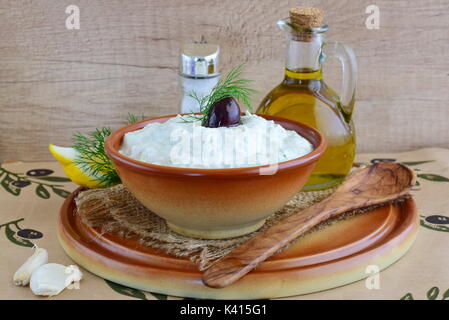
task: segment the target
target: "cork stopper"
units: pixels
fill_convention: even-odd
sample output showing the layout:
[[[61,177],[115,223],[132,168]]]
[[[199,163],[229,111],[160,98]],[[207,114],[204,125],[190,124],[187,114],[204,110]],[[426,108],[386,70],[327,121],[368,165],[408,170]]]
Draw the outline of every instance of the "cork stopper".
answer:
[[[316,28],[322,26],[323,18],[323,14],[321,10],[313,7],[308,7],[301,6],[295,7],[289,10],[290,19],[290,23],[296,26],[303,28]]]

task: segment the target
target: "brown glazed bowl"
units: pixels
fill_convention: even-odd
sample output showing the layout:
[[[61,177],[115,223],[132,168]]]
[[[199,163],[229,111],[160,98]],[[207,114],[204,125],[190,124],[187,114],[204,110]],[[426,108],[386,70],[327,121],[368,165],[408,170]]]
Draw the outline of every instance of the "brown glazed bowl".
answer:
[[[112,133],[105,143],[106,152],[114,164],[120,178],[134,196],[146,207],[159,216],[165,219],[170,229],[180,234],[190,237],[210,239],[216,239],[240,236],[258,230],[264,223],[266,218],[280,208],[303,187],[326,147],[325,139],[317,130],[295,121],[268,115],[259,115],[266,119],[271,120],[289,130],[294,130],[308,140],[313,146],[313,151],[307,155],[287,161],[278,163],[277,170],[271,174],[261,174],[261,170],[267,170],[268,166],[259,166],[239,168],[213,169],[186,168],[156,165],[132,159],[119,153],[120,147],[125,134],[142,128],[150,123],[163,122],[177,115],[170,115],[146,120],[126,126]]]

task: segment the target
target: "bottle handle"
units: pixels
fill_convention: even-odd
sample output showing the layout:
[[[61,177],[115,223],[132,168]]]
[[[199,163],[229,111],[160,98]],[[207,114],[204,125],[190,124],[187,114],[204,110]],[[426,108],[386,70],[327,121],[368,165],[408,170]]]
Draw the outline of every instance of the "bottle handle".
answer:
[[[346,119],[350,119],[353,111],[357,78],[357,64],[354,52],[350,47],[338,42],[325,42],[322,47],[323,57],[323,62],[329,57],[336,57],[340,61],[342,68],[342,91],[340,95],[340,101]]]

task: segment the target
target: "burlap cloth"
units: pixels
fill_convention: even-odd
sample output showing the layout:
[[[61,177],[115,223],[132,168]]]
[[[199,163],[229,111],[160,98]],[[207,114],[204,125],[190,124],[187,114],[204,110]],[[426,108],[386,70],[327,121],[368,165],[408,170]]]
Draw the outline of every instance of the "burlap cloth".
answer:
[[[111,188],[87,190],[80,193],[76,199],[77,207],[77,212],[88,225],[99,228],[102,233],[114,232],[124,237],[137,238],[141,244],[161,250],[168,254],[178,257],[187,257],[192,261],[198,263],[199,270],[205,270],[215,260],[225,255],[237,246],[288,216],[321,200],[332,193],[334,189],[312,192],[300,192],[281,209],[269,217],[263,227],[255,232],[244,236],[217,240],[195,239],[179,235],[168,228],[165,221],[144,207],[127,189],[124,185],[120,184]],[[317,226],[308,232],[312,232],[336,221],[348,217],[356,212],[348,212],[348,213],[326,221]]]
[[[426,299],[438,299],[449,298],[449,167],[449,149],[431,148],[396,154],[365,154],[357,156],[356,161],[367,164],[376,159],[393,159],[400,162],[409,162],[417,172],[419,185],[412,192],[417,203],[421,219],[421,225],[417,239],[410,251],[400,260],[380,273],[380,289],[368,290],[363,280],[337,288],[307,295],[292,297],[288,299],[399,299],[403,298]],[[0,172],[0,245],[2,256],[0,267],[0,299],[47,299],[34,296],[28,288],[15,287],[12,283],[12,276],[16,270],[32,252],[31,246],[35,244],[48,250],[50,262],[61,263],[67,265],[74,263],[63,251],[57,239],[56,226],[59,209],[68,193],[76,189],[76,185],[63,179],[64,175],[62,170],[56,162],[25,163],[21,162],[2,163]],[[81,282],[79,290],[68,290],[50,299],[180,299],[176,297],[160,295],[133,289],[114,284],[83,270],[85,277]],[[214,258],[213,250],[221,250],[220,245],[208,243],[207,250],[203,255]],[[51,174],[43,171],[44,176],[27,176],[36,174],[36,169],[52,170]],[[17,183],[17,176],[28,177],[32,183]],[[311,199],[295,199],[305,207],[310,204]],[[201,258],[202,249],[198,248],[192,255]],[[298,209],[294,199],[286,208]],[[175,243],[167,233],[168,243]]]

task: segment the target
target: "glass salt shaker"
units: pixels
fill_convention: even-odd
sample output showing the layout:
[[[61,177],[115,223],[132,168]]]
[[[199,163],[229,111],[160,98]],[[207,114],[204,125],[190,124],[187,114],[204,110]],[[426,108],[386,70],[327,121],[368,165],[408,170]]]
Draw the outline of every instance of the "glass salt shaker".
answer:
[[[219,46],[215,44],[211,44],[204,41],[199,42],[193,42],[184,44],[181,50],[180,59],[180,67],[179,78],[183,93],[180,104],[180,113],[185,113],[200,112],[200,108],[198,102],[187,94],[194,90],[198,96],[202,97],[210,93],[219,80],[220,76],[219,50]]]

